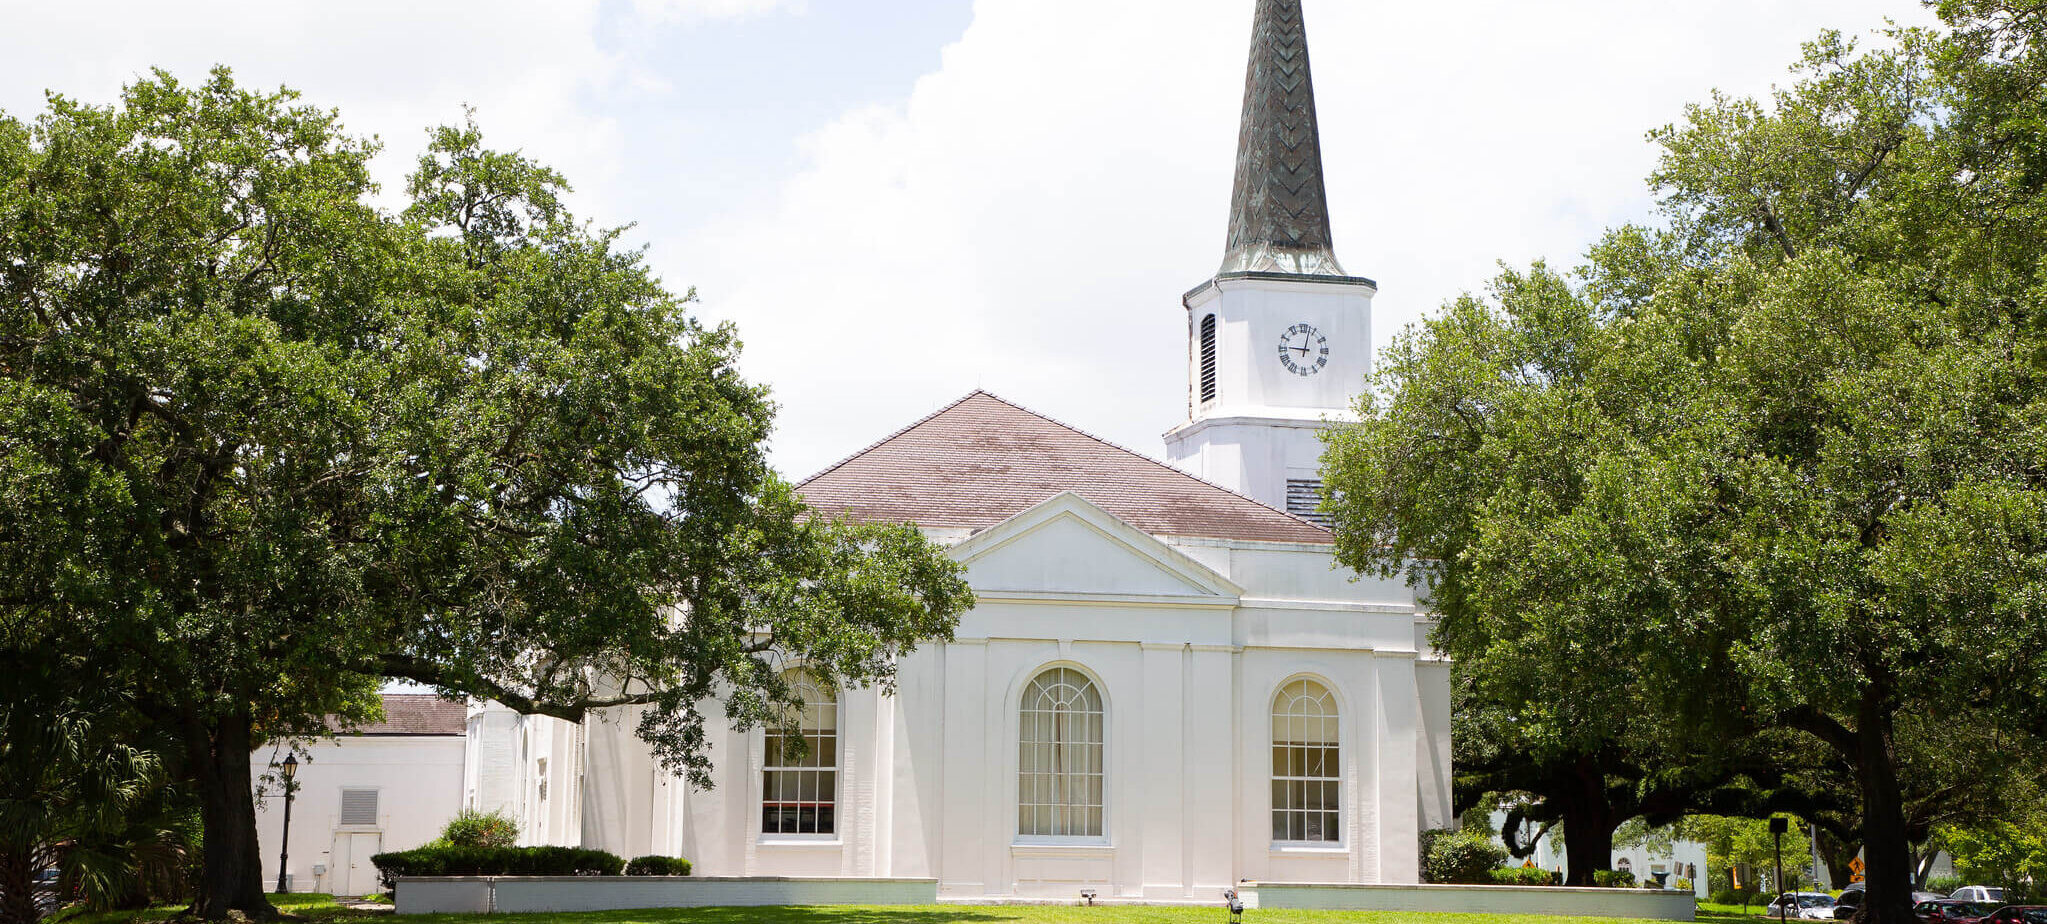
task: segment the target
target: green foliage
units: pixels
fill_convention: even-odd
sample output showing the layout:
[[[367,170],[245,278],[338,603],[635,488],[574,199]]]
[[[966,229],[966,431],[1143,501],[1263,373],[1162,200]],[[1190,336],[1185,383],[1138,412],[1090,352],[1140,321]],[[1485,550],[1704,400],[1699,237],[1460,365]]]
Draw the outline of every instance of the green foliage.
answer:
[[[1983,817],[2047,725],[2047,622],[2047,377],[2039,372],[2047,341],[2047,146],[2038,143],[2047,117],[2047,20],[1990,0],[1942,4],[1945,30],[1892,29],[1873,51],[1828,33],[1808,46],[1793,85],[1762,101],[1716,97],[1653,135],[1664,155],[1652,181],[1661,197],[1660,227],[1614,231],[1568,276],[1541,265],[1499,276],[1487,297],[1464,297],[1389,348],[1353,425],[1332,432],[1324,467],[1341,559],[1357,568],[1419,581],[1441,618],[1435,639],[1469,675],[1476,701],[1501,705],[1501,752],[1561,755],[1650,754],[1650,769],[1697,767],[1773,728],[1797,733],[1849,774],[1877,921],[1909,914],[1910,846],[1944,816]],[[2001,746],[1956,746],[1938,733],[1957,728]],[[1533,792],[1552,763],[1528,767]]]
[[[588,875],[617,876],[623,872],[625,860],[601,850],[553,846],[525,847],[474,847],[446,846],[416,848],[412,850],[377,854],[371,857],[386,888],[391,889],[399,877],[424,876],[571,876]]]
[[[1972,884],[1966,877],[1956,875],[1930,877],[1926,883],[1926,891],[1947,895],[1967,885]]]
[[[691,874],[692,863],[686,858],[649,855],[636,858],[628,862],[625,868],[625,876],[686,876]]]
[[[1558,874],[1554,871],[1533,867],[1509,867],[1490,870],[1490,881],[1495,884],[1506,885],[1541,886],[1553,886],[1559,883]]]
[[[2047,887],[2047,814],[2037,818],[2016,820],[1997,819],[1981,825],[1947,830],[1944,834],[1952,853],[1958,880],[1950,890],[1972,884],[2004,887],[2006,902],[2015,904],[2036,902]]]
[[[668,291],[617,229],[597,228],[566,210],[563,177],[520,156],[487,150],[473,124],[435,131],[396,215],[377,206],[368,168],[376,143],[344,134],[338,114],[302,104],[290,91],[247,91],[221,69],[197,86],[158,72],[127,87],[117,105],[97,107],[56,96],[33,123],[0,114],[0,514],[0,642],[13,652],[75,651],[122,700],[113,719],[178,731],[163,764],[202,788],[210,864],[196,914],[269,913],[254,844],[248,754],[267,740],[325,735],[324,714],[359,715],[383,680],[396,677],[577,722],[598,709],[640,706],[637,730],[664,766],[706,786],[705,721],[758,725],[791,700],[779,666],[798,658],[826,683],[890,686],[898,659],[922,640],[947,637],[972,598],[959,568],[912,526],[849,523],[808,510],[766,461],[773,406],[765,389],[739,377],[737,331],[698,322],[688,294]]]
[[[1691,892],[1695,890],[1695,884],[1691,879],[1682,877],[1677,877],[1670,880],[1670,888],[1674,890]]]
[[[1506,850],[1482,833],[1463,830],[1428,831],[1423,841],[1422,873],[1425,881],[1435,883],[1485,884],[1493,882],[1492,874],[1508,859]]]
[[[1632,888],[1638,884],[1633,873],[1625,870],[1598,870],[1595,874],[1593,884],[1598,887],[1611,888]]]
[[[1675,829],[1676,836],[1699,843],[1706,849],[1708,869],[1724,870],[1737,865],[1751,869],[1772,871],[1776,855],[1776,836],[1770,833],[1768,819],[1702,815],[1693,815],[1679,822]],[[1783,837],[1786,882],[1778,891],[1796,890],[1806,885],[1807,879],[1801,871],[1810,862],[1811,848],[1803,820],[1792,818]]]
[[[463,809],[445,825],[441,836],[436,843],[457,847],[472,847],[489,848],[510,847],[516,844],[519,834],[517,823],[501,810],[482,812],[471,809]]]
[[[125,691],[93,675],[86,657],[70,651],[20,652],[0,648],[0,922],[26,924],[40,916],[31,878],[44,869],[59,869],[58,892],[78,898],[85,908],[100,910],[138,907],[189,896],[201,840],[191,793],[178,785],[164,765],[159,750],[165,743],[157,730],[137,723],[123,710]]]
[[[1729,887],[1717,889],[1713,892],[1710,899],[1712,903],[1724,905],[1739,905],[1745,910],[1751,904],[1755,903],[1759,896],[1759,890],[1751,887],[1746,887],[1738,890]]]

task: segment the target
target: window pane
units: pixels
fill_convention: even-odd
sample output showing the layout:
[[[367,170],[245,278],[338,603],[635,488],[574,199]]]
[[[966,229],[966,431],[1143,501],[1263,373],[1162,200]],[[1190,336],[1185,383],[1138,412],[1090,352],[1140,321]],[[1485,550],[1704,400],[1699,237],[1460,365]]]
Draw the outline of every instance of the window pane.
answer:
[[[1337,779],[1340,771],[1336,745],[1339,727],[1333,696],[1318,683],[1302,678],[1288,683],[1274,694],[1272,714],[1273,752],[1272,802],[1274,838],[1280,840],[1325,842],[1339,840],[1337,829],[1340,792]]]
[[[834,830],[837,751],[835,696],[806,674],[792,671],[786,678],[803,703],[782,719],[788,724],[769,727],[764,734],[762,832],[767,833],[830,833]],[[800,746],[805,753],[799,758],[792,752]]]
[[[1028,684],[1020,703],[1018,802],[1019,833],[1041,835],[1077,835],[1100,830],[1103,759],[1102,737],[1104,728],[1099,692],[1085,675],[1069,668],[1054,668],[1041,673]]]

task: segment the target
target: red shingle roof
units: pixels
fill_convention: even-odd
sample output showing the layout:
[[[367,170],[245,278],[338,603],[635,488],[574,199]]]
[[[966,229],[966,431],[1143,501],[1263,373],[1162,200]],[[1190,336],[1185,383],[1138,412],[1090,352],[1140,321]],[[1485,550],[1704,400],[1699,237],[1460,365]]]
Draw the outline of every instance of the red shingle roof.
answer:
[[[383,722],[366,725],[353,729],[340,729],[330,718],[330,726],[345,735],[386,736],[466,735],[467,709],[463,703],[450,701],[433,694],[383,694],[381,698],[386,718]]]
[[[801,483],[797,491],[813,508],[867,522],[910,522],[927,527],[985,529],[1064,491],[1071,491],[1147,533],[1245,540],[1329,544],[1333,536],[1325,529],[978,390]]]

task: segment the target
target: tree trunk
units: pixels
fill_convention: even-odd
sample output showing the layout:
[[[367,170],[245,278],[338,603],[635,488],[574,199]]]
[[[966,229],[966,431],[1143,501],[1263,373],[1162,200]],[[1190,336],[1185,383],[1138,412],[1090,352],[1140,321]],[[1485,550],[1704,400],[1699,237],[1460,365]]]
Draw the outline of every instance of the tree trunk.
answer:
[[[194,781],[200,798],[203,829],[202,872],[191,914],[208,919],[225,919],[230,911],[239,911],[253,918],[268,919],[278,916],[265,894],[256,828],[251,769],[251,718],[245,712],[215,720],[210,726],[195,715],[187,718],[186,746],[192,761]]]
[[[1563,828],[1566,836],[1566,872],[1564,884],[1571,886],[1595,886],[1595,872],[1611,868],[1613,835],[1620,822],[1608,802],[1603,769],[1595,758],[1581,758],[1576,764],[1572,778],[1566,783],[1567,797],[1561,800]]]
[[[35,900],[34,887],[34,870],[30,852],[24,851],[0,850],[0,924],[33,924],[40,916]]]
[[[1892,721],[1882,684],[1871,683],[1864,691],[1858,710],[1855,763],[1863,807],[1863,845],[1865,897],[1854,917],[1856,924],[1916,924],[1911,901],[1913,867],[1905,823],[1903,798],[1896,771]]]

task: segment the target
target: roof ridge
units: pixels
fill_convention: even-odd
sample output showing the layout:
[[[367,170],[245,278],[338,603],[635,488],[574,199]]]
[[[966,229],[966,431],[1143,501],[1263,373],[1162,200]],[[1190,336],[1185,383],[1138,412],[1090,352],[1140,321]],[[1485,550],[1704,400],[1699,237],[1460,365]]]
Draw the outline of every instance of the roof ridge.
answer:
[[[894,440],[978,395],[995,396],[977,388],[966,395],[949,403],[846,456],[796,483],[793,487],[800,488],[830,473]]]
[[[1012,408],[1057,425],[1108,447],[1139,459],[1189,481],[1223,492],[1299,522],[1333,534],[1328,528],[1227,487],[1193,475],[1170,464],[1133,450],[1081,428],[1008,400],[985,390],[979,389],[946,408],[947,410],[978,395],[983,395]],[[924,419],[928,420],[946,410],[942,409]],[[904,431],[898,431],[891,439]]]

